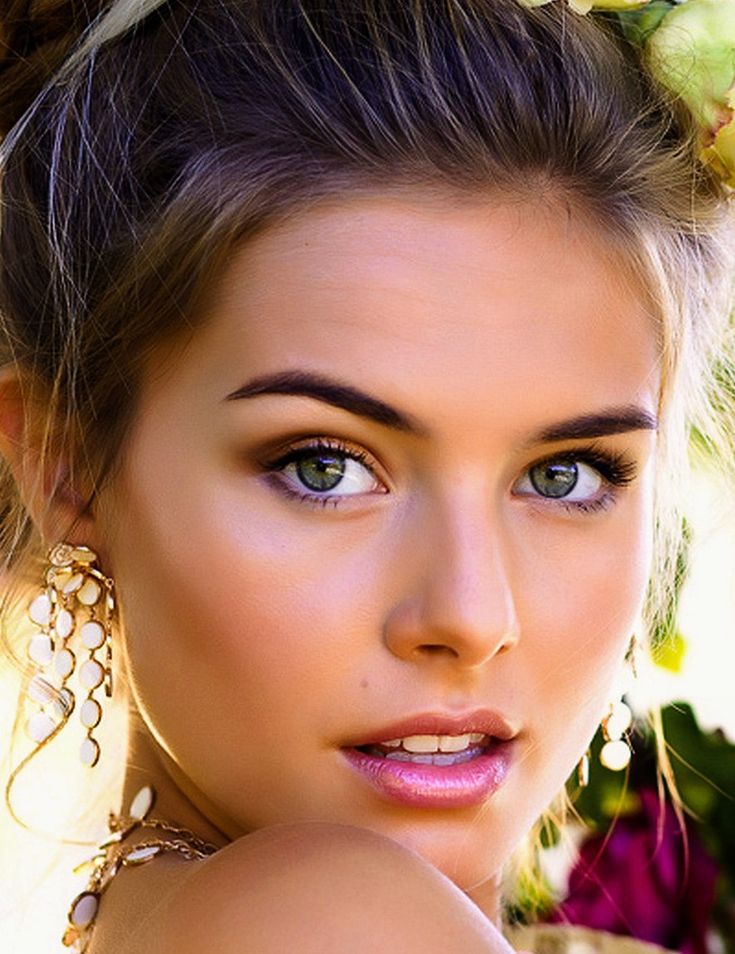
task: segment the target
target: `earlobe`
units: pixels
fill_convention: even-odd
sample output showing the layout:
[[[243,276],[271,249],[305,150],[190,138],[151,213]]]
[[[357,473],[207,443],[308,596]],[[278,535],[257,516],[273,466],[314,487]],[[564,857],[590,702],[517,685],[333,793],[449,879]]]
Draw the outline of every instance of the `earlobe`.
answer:
[[[74,535],[89,536],[92,530],[85,525],[89,522],[87,502],[83,495],[73,488],[69,480],[70,471],[68,450],[60,447],[56,453],[44,447],[49,429],[48,403],[41,399],[38,384],[13,365],[0,369],[0,453],[5,459],[12,473],[25,508],[45,541],[50,545],[68,536],[72,527]]]

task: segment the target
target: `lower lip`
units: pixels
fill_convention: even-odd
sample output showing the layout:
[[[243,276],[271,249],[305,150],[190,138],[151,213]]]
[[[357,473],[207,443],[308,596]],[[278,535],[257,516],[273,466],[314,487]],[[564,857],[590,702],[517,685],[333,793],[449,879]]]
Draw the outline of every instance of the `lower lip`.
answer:
[[[378,793],[392,801],[416,807],[433,808],[459,808],[479,805],[497,791],[504,782],[511,767],[512,755],[512,742],[495,741],[484,753],[469,761],[451,766],[440,766],[398,761],[370,755],[354,748],[341,749],[349,763]]]

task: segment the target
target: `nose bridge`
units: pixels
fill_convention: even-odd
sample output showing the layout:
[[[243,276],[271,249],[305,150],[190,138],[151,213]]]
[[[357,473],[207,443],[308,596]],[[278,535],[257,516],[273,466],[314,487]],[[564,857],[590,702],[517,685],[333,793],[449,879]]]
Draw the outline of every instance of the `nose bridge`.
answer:
[[[427,590],[425,596],[427,618],[439,622],[444,618],[447,627],[464,627],[480,636],[484,632],[487,638],[494,630],[507,630],[515,621],[515,611],[508,573],[507,556],[502,520],[486,494],[473,493],[471,501],[468,493],[461,499],[448,500],[436,509],[433,522],[438,546],[434,558],[430,559]]]
[[[474,486],[432,497],[417,528],[420,570],[411,599],[415,601],[411,621],[393,647],[402,656],[414,656],[418,650],[445,648],[468,665],[478,665],[515,644],[519,632],[509,564],[509,554],[502,516],[486,488]]]

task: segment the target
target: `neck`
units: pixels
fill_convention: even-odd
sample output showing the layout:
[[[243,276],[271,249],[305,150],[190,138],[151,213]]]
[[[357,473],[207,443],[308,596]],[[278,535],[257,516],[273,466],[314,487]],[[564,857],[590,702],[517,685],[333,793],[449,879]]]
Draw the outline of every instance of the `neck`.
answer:
[[[170,757],[158,746],[147,731],[132,724],[122,802],[122,810],[124,814],[137,791],[145,785],[151,785],[156,793],[156,803],[150,815],[189,829],[202,838],[221,847],[245,833],[229,831],[227,823],[221,820],[213,806],[205,805],[194,791],[189,791],[182,774]]]

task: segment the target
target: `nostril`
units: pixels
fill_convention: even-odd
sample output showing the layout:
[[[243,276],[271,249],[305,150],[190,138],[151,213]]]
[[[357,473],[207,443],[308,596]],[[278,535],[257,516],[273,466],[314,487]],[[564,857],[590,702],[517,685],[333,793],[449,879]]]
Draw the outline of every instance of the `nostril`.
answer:
[[[445,644],[423,644],[416,648],[427,654],[438,654],[448,652],[455,657],[459,655],[455,649]]]

